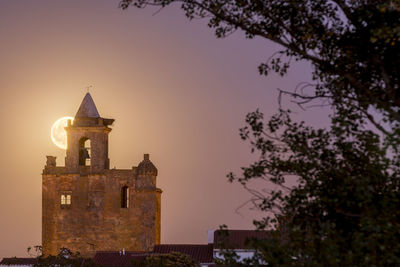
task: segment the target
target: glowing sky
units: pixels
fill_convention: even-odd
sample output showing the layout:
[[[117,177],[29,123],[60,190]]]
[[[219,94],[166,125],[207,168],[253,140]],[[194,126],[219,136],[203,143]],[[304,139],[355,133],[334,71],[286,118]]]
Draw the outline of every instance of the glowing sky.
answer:
[[[252,160],[247,144],[239,140],[238,129],[243,126],[246,113],[259,108],[269,116],[277,109],[277,94],[275,88],[292,89],[297,83],[310,79],[310,69],[304,63],[292,69],[289,76],[283,79],[273,75],[267,78],[258,75],[257,65],[277,50],[276,46],[263,40],[245,40],[241,32],[224,39],[216,39],[204,20],[189,22],[178,8],[169,7],[155,15],[156,9],[140,10],[132,8],[126,11],[118,9],[118,0],[83,0],[77,1],[33,0],[0,1],[0,110],[2,126],[0,142],[0,257],[27,256],[26,247],[41,244],[41,174],[47,155],[57,156],[57,165],[64,165],[65,151],[56,147],[50,139],[50,128],[57,119],[64,116],[74,116],[86,92],[85,86],[93,85],[90,92],[102,117],[115,119],[109,142],[111,167],[130,168],[137,165],[147,152],[159,171],[157,184],[164,192],[162,196],[162,243],[207,243],[207,229],[214,229],[223,223],[234,229],[252,228],[252,220],[257,214],[246,207],[236,211],[249,197],[248,193],[238,185],[228,183],[225,176],[230,171],[237,171]],[[301,116],[310,116],[313,123],[321,123],[326,119],[313,112]]]

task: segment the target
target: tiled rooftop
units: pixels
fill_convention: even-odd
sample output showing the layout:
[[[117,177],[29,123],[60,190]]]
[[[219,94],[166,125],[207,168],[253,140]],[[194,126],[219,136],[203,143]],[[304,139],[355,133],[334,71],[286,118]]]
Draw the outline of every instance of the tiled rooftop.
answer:
[[[153,253],[158,254],[167,254],[173,252],[177,252],[182,253],[188,255],[194,260],[199,263],[209,263],[213,262],[213,244],[200,245],[196,244],[163,244],[159,245],[155,245]]]
[[[18,258],[15,257],[11,258],[3,258],[1,262],[0,263],[2,265],[11,265],[9,266],[16,265],[32,265],[36,263],[37,261],[37,259],[35,258]]]
[[[228,248],[233,249],[247,249],[251,248],[251,240],[264,240],[270,238],[270,231],[241,230],[216,230],[214,233],[214,249]]]
[[[96,264],[98,264],[109,267],[124,266],[130,266],[134,267],[138,266],[143,266],[143,262],[145,261],[146,257],[150,255],[150,253],[146,252],[127,251],[124,253],[117,251],[98,251],[93,259]]]

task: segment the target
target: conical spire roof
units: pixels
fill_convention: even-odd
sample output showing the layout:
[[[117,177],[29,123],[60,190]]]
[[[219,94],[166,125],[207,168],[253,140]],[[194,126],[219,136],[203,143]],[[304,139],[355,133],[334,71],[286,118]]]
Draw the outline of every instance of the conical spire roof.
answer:
[[[84,98],[75,116],[75,118],[99,118],[100,116],[97,109],[95,104],[90,94],[91,93],[87,93]]]

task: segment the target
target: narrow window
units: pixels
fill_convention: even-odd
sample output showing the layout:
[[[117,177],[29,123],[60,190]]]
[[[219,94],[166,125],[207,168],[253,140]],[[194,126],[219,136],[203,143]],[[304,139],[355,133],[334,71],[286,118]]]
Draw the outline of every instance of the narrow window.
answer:
[[[128,186],[124,186],[123,188],[122,186],[121,193],[121,208],[128,208],[129,206],[129,188]]]
[[[91,144],[90,139],[84,137],[80,139],[79,144],[79,165],[82,166],[90,166],[91,160]]]
[[[66,199],[65,195],[61,195],[61,205],[65,205],[66,203]]]
[[[66,195],[66,205],[70,205],[71,203],[71,195],[67,194],[69,195]]]
[[[71,194],[61,194],[61,198],[60,202],[61,206],[67,206],[71,205]]]

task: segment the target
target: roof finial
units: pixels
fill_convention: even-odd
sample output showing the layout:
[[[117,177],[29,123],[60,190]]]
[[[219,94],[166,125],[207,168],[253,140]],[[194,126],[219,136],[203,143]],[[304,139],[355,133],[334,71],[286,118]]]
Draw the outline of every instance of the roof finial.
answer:
[[[89,93],[89,89],[94,86],[91,85],[89,86],[84,87],[87,89],[87,93]]]

